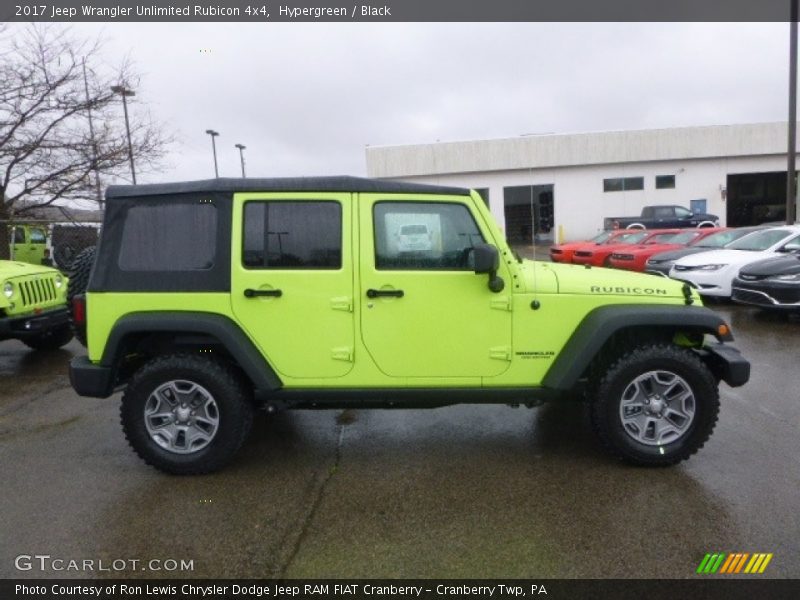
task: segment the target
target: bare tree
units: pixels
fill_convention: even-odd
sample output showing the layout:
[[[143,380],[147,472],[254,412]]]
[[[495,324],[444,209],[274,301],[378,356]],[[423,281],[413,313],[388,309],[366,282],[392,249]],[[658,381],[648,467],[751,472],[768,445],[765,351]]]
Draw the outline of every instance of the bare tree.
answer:
[[[112,73],[102,74],[99,43],[76,40],[67,29],[32,25],[0,47],[0,221],[62,200],[97,199],[95,173],[105,180],[124,178],[129,173],[128,146],[120,98],[110,90],[114,84],[136,89],[139,80],[127,61]],[[131,119],[131,137],[134,158],[139,171],[155,170],[170,140],[142,108],[138,106]],[[8,243],[4,225],[0,230],[0,249]],[[93,121],[93,136],[89,126],[89,111]]]

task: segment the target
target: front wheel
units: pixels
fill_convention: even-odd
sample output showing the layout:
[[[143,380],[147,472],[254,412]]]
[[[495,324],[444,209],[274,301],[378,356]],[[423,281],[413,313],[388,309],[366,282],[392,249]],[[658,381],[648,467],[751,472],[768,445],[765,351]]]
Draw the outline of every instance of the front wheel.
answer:
[[[253,417],[253,405],[247,388],[234,371],[220,362],[199,356],[177,354],[158,357],[145,364],[133,377],[122,399],[121,422],[125,436],[136,453],[148,464],[170,474],[202,474],[219,470],[229,462],[239,450],[251,429]]]
[[[716,380],[704,363],[691,350],[667,344],[655,344],[636,348],[626,353],[595,379],[591,388],[595,390],[591,399],[591,418],[593,427],[602,442],[612,454],[632,464],[651,466],[663,466],[672,465],[688,458],[699,450],[709,438],[718,419],[719,397]]]

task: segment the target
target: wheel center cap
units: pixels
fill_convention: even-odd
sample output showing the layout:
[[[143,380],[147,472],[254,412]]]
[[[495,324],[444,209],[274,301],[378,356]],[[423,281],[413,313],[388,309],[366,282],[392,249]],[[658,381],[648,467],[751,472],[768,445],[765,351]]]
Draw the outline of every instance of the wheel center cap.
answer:
[[[662,398],[658,397],[650,398],[649,409],[650,414],[661,414],[666,405],[665,402]]]
[[[188,407],[185,408],[181,407],[177,409],[177,414],[179,422],[184,422],[188,421],[191,411]]]

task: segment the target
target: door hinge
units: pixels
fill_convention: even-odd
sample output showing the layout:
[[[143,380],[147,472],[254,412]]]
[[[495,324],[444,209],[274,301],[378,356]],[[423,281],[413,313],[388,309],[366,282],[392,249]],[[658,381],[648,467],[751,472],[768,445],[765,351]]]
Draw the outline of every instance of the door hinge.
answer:
[[[346,296],[342,296],[340,297],[335,297],[330,299],[331,308],[335,310],[339,310],[349,312],[353,312],[353,306],[352,297]]]
[[[512,311],[512,305],[510,296],[504,296],[492,298],[490,305],[492,309],[504,310],[508,311]]]
[[[511,348],[507,346],[503,346],[501,347],[493,347],[489,349],[489,358],[499,360],[511,361]]]
[[[353,362],[353,347],[337,347],[331,349],[331,359],[348,362]]]

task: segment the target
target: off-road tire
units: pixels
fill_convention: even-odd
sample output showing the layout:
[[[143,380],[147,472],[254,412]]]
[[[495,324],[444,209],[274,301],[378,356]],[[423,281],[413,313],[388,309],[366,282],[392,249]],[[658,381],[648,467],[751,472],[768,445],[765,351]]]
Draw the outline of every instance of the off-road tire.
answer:
[[[35,337],[27,338],[22,340],[24,344],[33,349],[39,351],[51,351],[59,349],[71,341],[73,337],[73,331],[72,326],[66,325],[40,335]]]
[[[601,442],[610,453],[628,463],[643,466],[669,466],[689,458],[701,448],[709,438],[717,422],[720,407],[717,380],[698,356],[691,350],[664,343],[643,345],[628,351],[612,362],[605,372],[597,372],[590,383],[590,416],[593,429]],[[620,416],[620,406],[626,387],[639,376],[650,371],[666,371],[676,374],[687,383],[695,398],[694,417],[686,432],[680,438],[662,445],[648,445],[634,439],[624,429]]]
[[[222,363],[210,358],[185,354],[173,354],[157,357],[144,364],[133,376],[123,396],[120,412],[122,428],[128,443],[144,462],[164,472],[179,475],[205,474],[219,470],[231,461],[241,447],[251,430],[253,418],[253,405],[251,392],[234,370]],[[207,446],[188,454],[175,453],[158,445],[149,435],[145,421],[145,407],[151,394],[162,384],[175,380],[189,381],[200,385],[211,394],[218,408],[219,424],[215,435]]]
[[[85,294],[89,281],[91,271],[95,261],[96,250],[96,246],[90,246],[81,251],[72,262],[69,274],[69,279],[67,293],[67,299],[71,313],[72,305],[72,299],[78,295]],[[84,347],[87,345],[86,332],[82,328],[74,327],[73,323],[73,329],[75,337]]]

